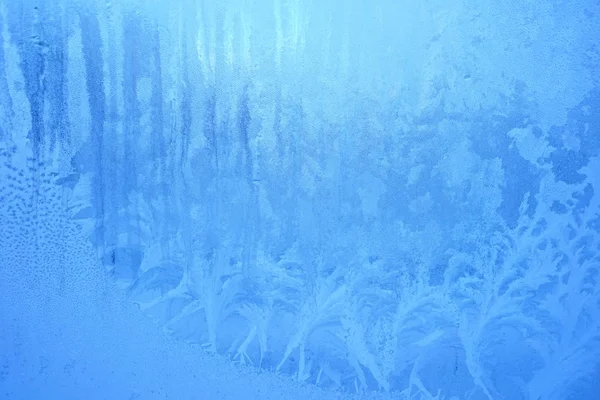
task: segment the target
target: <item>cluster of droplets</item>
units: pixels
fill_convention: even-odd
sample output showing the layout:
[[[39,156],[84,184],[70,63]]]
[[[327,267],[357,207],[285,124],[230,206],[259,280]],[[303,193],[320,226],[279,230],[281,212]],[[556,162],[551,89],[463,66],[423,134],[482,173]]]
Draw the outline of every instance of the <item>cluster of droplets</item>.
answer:
[[[59,291],[67,289],[69,279],[80,272],[73,269],[66,260],[79,255],[83,259],[86,255],[86,249],[72,244],[80,241],[74,240],[80,233],[80,228],[70,218],[65,209],[67,203],[64,188],[56,183],[61,176],[50,162],[34,157],[30,149],[21,149],[14,146],[6,146],[4,142],[0,150],[0,211],[0,250],[5,270],[10,272],[15,280],[27,279],[29,285],[33,288],[37,285],[49,285]],[[64,255],[69,251],[69,257]]]

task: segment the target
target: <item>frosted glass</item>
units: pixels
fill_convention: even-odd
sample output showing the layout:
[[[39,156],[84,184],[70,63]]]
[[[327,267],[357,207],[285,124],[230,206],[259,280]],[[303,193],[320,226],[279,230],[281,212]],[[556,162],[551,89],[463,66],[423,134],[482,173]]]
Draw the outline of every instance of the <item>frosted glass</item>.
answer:
[[[600,6],[596,1],[488,1],[112,0],[0,0],[0,394],[11,399],[339,399],[594,400],[600,392],[600,194]]]

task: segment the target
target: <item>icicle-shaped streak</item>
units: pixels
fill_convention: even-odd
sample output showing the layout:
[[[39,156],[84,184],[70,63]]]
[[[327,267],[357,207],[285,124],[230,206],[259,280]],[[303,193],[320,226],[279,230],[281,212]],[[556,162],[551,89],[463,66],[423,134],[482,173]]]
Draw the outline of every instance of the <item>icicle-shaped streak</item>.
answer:
[[[237,49],[234,49],[235,28],[234,21],[234,14],[232,10],[228,7],[224,12],[223,23],[223,46],[224,60],[230,71],[235,71],[235,65],[236,59]]]
[[[282,65],[282,55],[284,43],[283,35],[282,20],[282,16],[280,0],[274,0],[275,31],[275,63],[277,71],[280,73]]]
[[[21,148],[25,148],[26,138],[31,127],[31,114],[30,105],[28,101],[24,90],[25,84],[25,77],[23,72],[19,65],[21,62],[17,41],[12,38],[9,21],[11,13],[3,1],[0,5],[2,23],[0,27],[1,32],[0,36],[4,57],[4,61],[1,66],[3,70],[2,75],[6,78],[7,91],[0,94],[2,101],[4,117],[3,122],[5,122],[2,128],[12,140],[17,145]]]
[[[304,50],[305,44],[305,38],[304,31],[307,24],[307,15],[311,7],[311,2],[305,7],[302,6],[300,1],[296,0],[294,4],[290,8],[290,14],[289,18],[290,22],[290,31],[291,36],[290,41],[291,52],[293,53],[293,58],[296,63],[298,63]]]
[[[3,140],[12,136],[12,129],[13,107],[12,100],[10,95],[6,72],[7,64],[6,66],[7,61],[5,56],[4,45],[6,22],[4,7],[0,3],[0,105],[3,105],[0,109],[0,140]]]
[[[247,71],[251,68],[250,40],[251,33],[250,28],[251,21],[249,13],[245,12],[245,8],[240,8],[239,14],[240,28],[240,63],[241,67]]]
[[[217,25],[211,9],[204,2],[197,10],[196,22],[198,27],[196,44],[198,56],[198,60],[203,74],[205,84],[210,87],[215,83],[216,75],[216,63],[217,45],[216,41],[217,33]]]
[[[9,27],[10,37],[18,49],[18,54],[20,61],[20,68],[23,74],[24,91],[29,105],[29,112],[31,124],[28,135],[30,137],[35,159],[39,157],[44,142],[45,130],[44,118],[45,102],[45,78],[46,60],[49,49],[48,44],[45,40],[43,18],[40,14],[39,7],[29,7],[17,2],[9,5],[7,19]]]
[[[209,56],[211,49],[208,48],[207,37],[207,18],[205,15],[205,9],[204,5],[198,9],[197,18],[197,24],[198,28],[197,33],[196,47],[198,56],[198,62],[199,62],[205,84],[209,84],[214,78],[214,64],[211,64]]]

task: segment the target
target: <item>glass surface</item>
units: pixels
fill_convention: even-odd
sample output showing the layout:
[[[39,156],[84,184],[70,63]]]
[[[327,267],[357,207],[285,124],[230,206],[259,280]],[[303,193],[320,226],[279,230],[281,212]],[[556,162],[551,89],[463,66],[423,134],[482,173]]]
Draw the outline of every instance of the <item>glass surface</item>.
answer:
[[[497,1],[105,0],[0,0],[0,397],[11,399],[244,399],[596,400],[600,391],[600,6],[597,1]]]

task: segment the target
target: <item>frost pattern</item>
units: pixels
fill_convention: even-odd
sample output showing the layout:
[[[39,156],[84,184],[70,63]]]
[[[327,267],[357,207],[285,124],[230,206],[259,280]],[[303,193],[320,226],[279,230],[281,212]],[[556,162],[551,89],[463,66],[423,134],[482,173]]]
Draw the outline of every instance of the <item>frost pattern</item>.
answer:
[[[176,336],[244,365],[276,371],[326,388],[364,392],[378,389],[406,399],[585,399],[600,388],[600,196],[600,122],[596,110],[600,104],[598,49],[591,32],[598,26],[599,5],[559,9],[545,3],[530,9],[521,4],[491,5],[395,2],[379,6],[353,3],[343,11],[332,2],[307,6],[297,1],[235,3],[188,1],[150,5],[134,2],[61,1],[36,5],[25,0],[1,3],[0,90],[3,169],[0,190],[3,218],[17,218],[39,212],[37,196],[49,195],[90,240],[108,274],[139,308]],[[29,200],[15,197],[15,190],[32,192]],[[17,171],[26,164],[32,177],[20,177]]]

